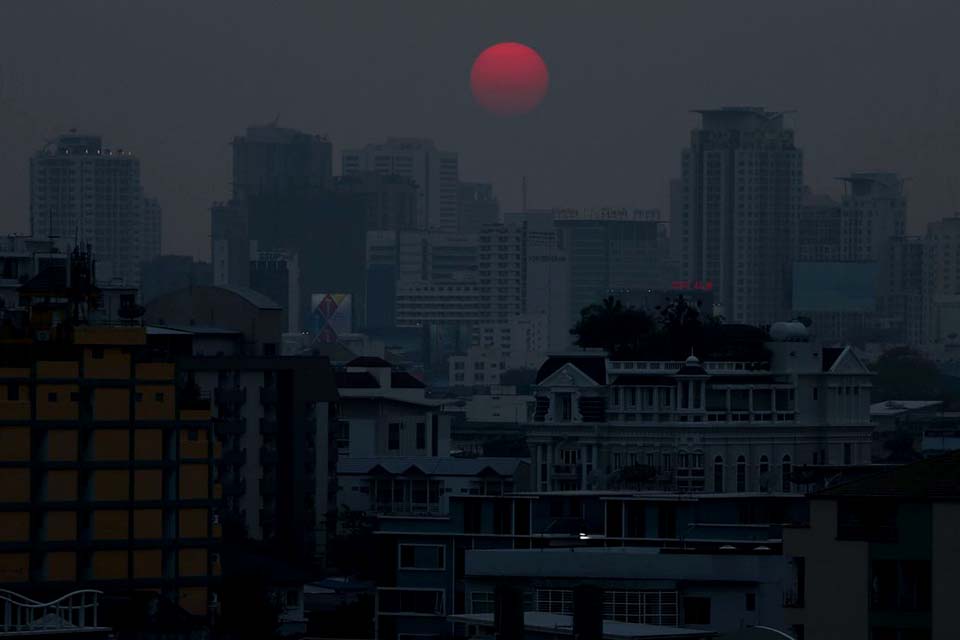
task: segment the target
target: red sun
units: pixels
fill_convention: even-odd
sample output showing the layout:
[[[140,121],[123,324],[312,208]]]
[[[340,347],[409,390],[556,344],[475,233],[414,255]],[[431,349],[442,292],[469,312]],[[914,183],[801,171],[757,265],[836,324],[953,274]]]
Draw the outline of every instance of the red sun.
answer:
[[[470,78],[471,89],[477,103],[488,111],[501,116],[509,116],[525,114],[536,108],[546,95],[549,79],[549,75],[546,65],[540,55],[531,48],[519,43],[508,42],[494,45],[484,50],[477,58],[472,66]]]

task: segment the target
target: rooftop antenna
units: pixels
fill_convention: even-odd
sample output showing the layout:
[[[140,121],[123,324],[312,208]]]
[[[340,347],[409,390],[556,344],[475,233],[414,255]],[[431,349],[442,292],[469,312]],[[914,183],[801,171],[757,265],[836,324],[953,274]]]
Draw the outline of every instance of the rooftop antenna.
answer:
[[[527,201],[528,192],[527,177],[523,175],[522,180],[522,211],[525,213],[528,209],[528,199]]]

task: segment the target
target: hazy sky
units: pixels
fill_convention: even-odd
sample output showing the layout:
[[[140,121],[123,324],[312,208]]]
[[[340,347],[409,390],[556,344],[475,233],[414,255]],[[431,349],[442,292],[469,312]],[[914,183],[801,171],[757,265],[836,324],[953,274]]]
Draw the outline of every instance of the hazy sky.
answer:
[[[141,156],[144,186],[164,207],[164,252],[208,255],[209,203],[229,196],[230,139],[249,124],[269,122],[279,114],[281,124],[331,136],[337,161],[340,149],[395,135],[433,137],[441,148],[460,151],[462,179],[493,181],[505,210],[519,207],[521,175],[528,175],[531,206],[634,206],[667,208],[667,183],[679,170],[679,154],[697,120],[690,109],[747,104],[799,111],[793,119],[804,152],[807,182],[817,190],[837,191],[832,177],[854,169],[896,170],[910,178],[910,230],[919,232],[927,220],[960,210],[960,37],[960,4],[953,0],[888,2],[752,0],[632,0],[620,2],[341,1],[181,0],[0,0],[0,232],[28,230],[28,156],[47,140],[70,128],[103,134],[107,145],[133,150]],[[549,66],[552,86],[545,102],[534,114],[506,121],[486,114],[474,105],[467,85],[471,61],[486,46],[509,39],[537,48]]]

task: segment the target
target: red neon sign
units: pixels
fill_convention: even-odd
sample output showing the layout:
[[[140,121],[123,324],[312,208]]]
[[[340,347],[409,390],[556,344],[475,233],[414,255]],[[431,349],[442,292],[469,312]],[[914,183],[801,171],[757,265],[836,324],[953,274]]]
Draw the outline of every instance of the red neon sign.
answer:
[[[713,284],[711,280],[702,281],[698,280],[694,281],[678,280],[671,283],[672,289],[679,290],[696,290],[711,291],[713,288]]]

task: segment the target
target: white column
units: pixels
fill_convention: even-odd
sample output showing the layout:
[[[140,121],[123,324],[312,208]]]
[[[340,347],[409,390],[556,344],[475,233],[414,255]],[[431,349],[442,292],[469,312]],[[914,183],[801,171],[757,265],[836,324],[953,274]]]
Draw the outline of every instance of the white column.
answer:
[[[589,445],[582,445],[580,452],[581,478],[581,490],[587,490],[587,461],[589,454]]]

